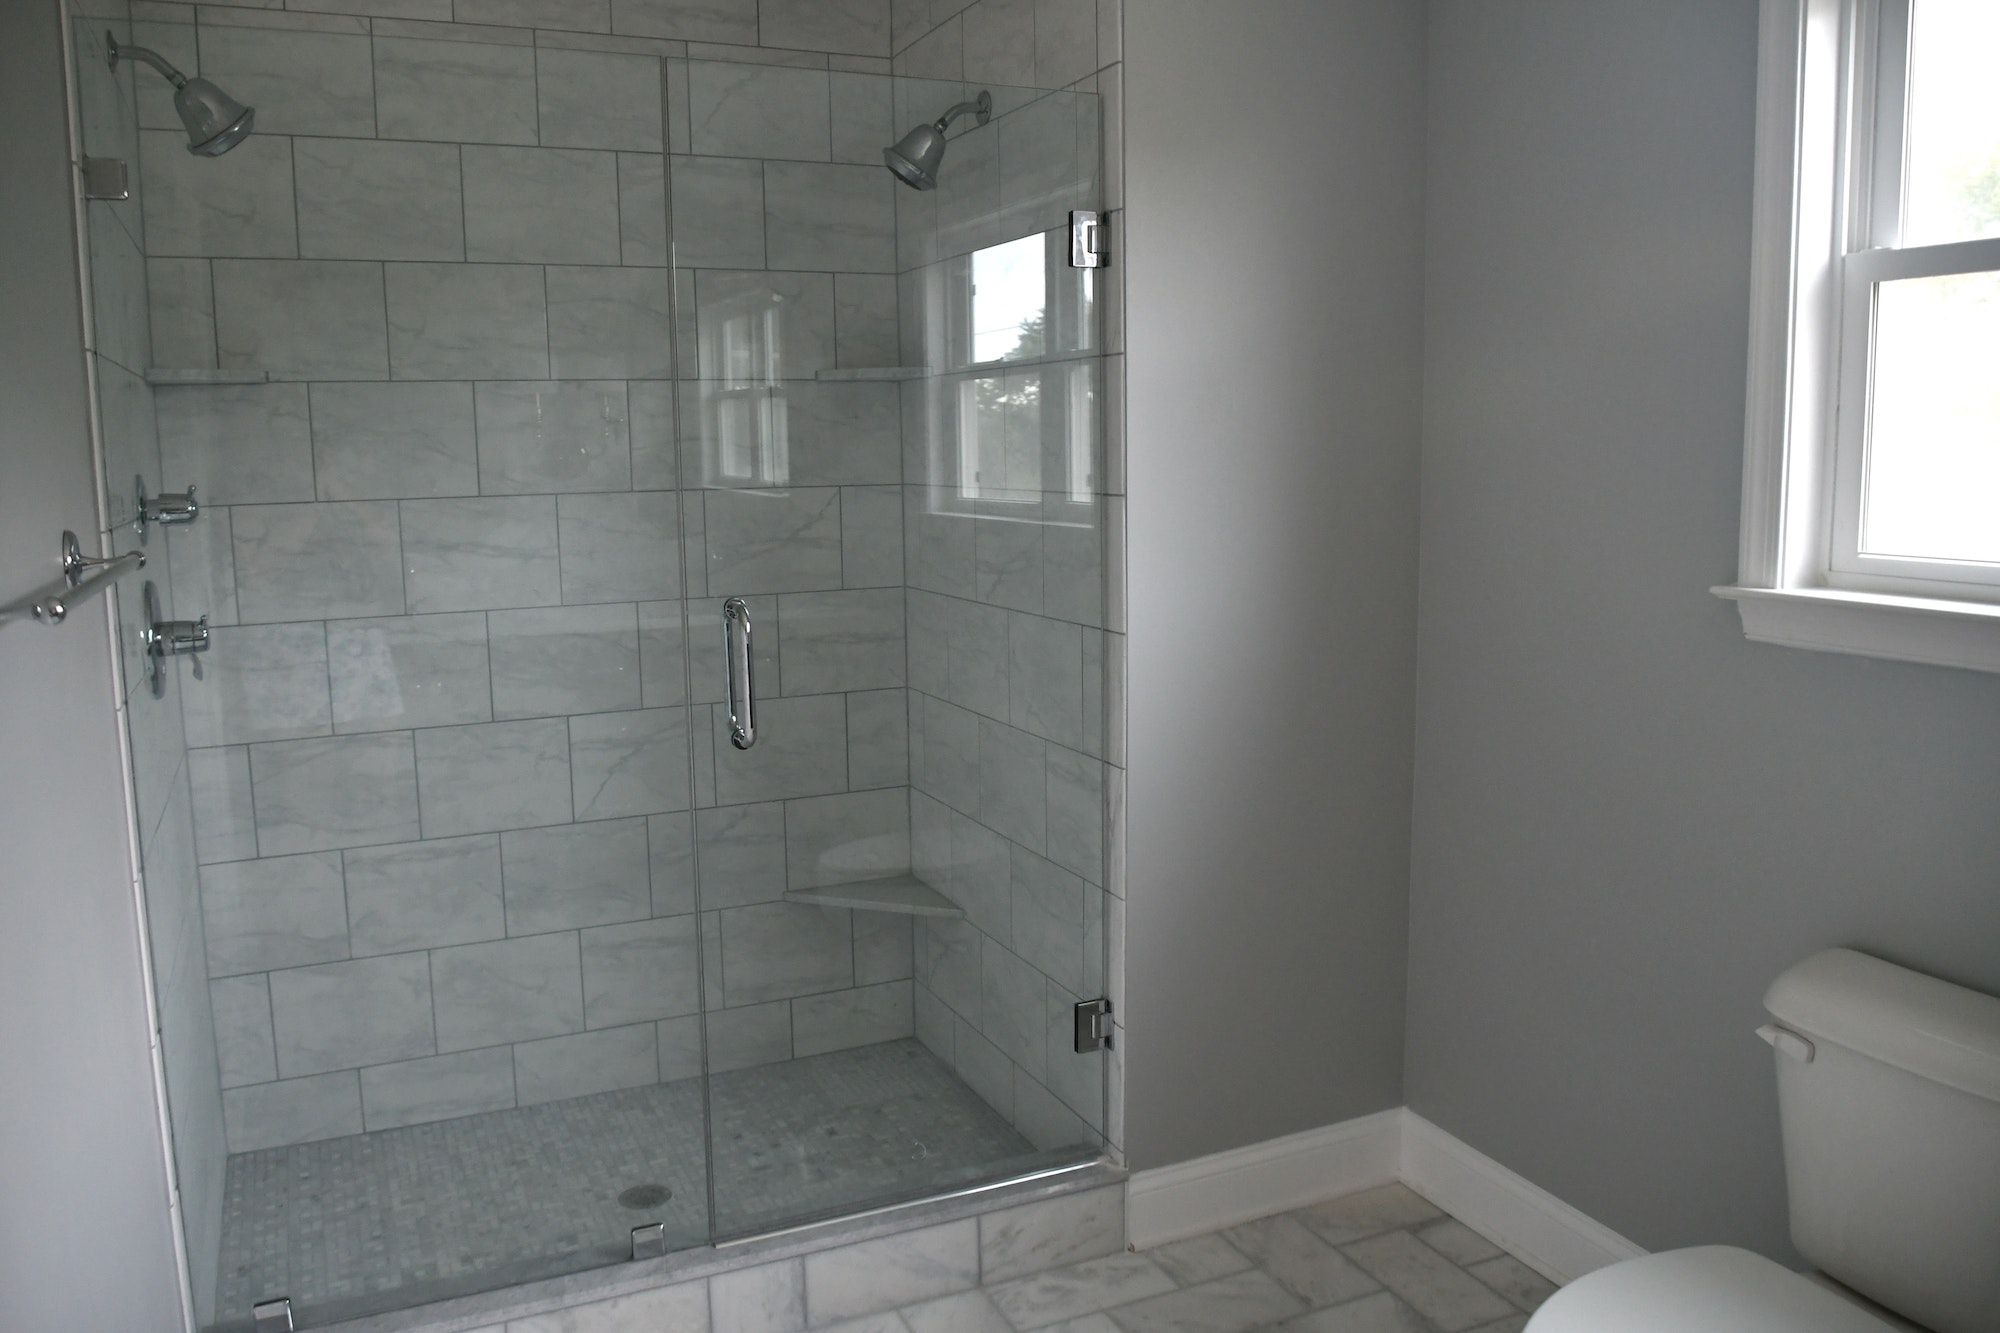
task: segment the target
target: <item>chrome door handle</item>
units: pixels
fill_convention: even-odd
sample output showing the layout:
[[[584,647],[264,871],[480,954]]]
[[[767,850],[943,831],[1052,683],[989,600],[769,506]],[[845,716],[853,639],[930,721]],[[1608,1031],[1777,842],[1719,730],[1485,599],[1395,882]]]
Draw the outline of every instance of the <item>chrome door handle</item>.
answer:
[[[727,689],[727,704],[732,743],[738,750],[749,750],[756,742],[752,638],[751,621],[745,601],[739,597],[731,597],[723,603],[723,624]]]

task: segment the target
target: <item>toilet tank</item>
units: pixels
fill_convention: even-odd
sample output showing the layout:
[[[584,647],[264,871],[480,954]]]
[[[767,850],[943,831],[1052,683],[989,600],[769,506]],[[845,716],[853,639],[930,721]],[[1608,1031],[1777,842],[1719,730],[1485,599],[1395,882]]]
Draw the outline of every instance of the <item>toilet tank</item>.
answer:
[[[1801,1255],[1838,1282],[1938,1333],[1996,1333],[2000,1328],[2000,1000],[1846,949],[1821,952],[1785,972],[1771,985],[1764,1002],[1779,1027],[1806,1039],[1810,1046],[1773,1032],[1792,1236]]]

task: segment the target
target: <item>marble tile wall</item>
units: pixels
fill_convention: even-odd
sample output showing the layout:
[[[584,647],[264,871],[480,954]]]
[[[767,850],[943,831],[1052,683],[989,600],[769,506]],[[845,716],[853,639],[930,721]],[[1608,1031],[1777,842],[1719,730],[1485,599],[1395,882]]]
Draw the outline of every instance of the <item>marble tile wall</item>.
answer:
[[[899,296],[906,362],[933,368],[930,376],[903,384],[913,857],[915,872],[966,909],[964,921],[920,921],[916,939],[917,1035],[1041,1147],[1121,1142],[1117,1050],[1080,1056],[1071,1047],[1074,1003],[1107,994],[1122,1018],[1123,871],[1115,851],[1123,786],[1122,431],[1122,280],[1116,252],[1119,60],[1116,4],[948,3],[897,7],[897,72],[918,76],[898,80],[899,123],[993,83],[1041,84],[1055,93],[996,87],[993,122],[955,135],[937,191],[898,194]],[[966,255],[1043,231],[1063,247],[1069,209],[1112,205],[1114,265],[1082,279],[1054,252],[1039,365],[969,369]],[[1004,435],[1002,455],[972,441]]]
[[[181,681],[206,985],[232,1152],[687,1076],[698,1071],[697,1010],[709,1006],[711,1066],[731,1068],[910,1035],[914,1025],[910,921],[784,902],[786,889],[900,872],[910,865],[899,413],[895,384],[819,382],[819,369],[884,363],[898,353],[894,187],[875,161],[890,132],[887,6],[547,5],[501,0],[258,9],[141,3],[134,37],[258,105],[258,134],[224,159],[189,159],[164,98],[138,98],[151,349],[132,365],[215,371],[214,382],[159,387],[156,480],[199,487],[204,513],[170,545],[181,615],[207,613],[216,628],[203,682]],[[744,594],[756,617],[762,742],[747,755],[729,747],[721,711],[720,599]],[[682,328],[672,328],[667,182],[675,191]],[[745,467],[743,422],[784,426]],[[745,349],[766,355],[757,386],[740,383]],[[693,864],[699,847],[706,914],[697,920]],[[686,421],[675,449],[676,355]]]
[[[124,690],[117,707],[130,744],[134,813],[174,1155],[182,1227],[191,1262],[196,1310],[205,1320],[211,1310],[221,1226],[226,1146],[198,891],[188,769],[181,725],[182,682],[177,671],[169,673],[162,696],[153,697],[145,676],[141,639],[144,580],[154,581],[167,616],[177,614],[166,551],[172,540],[156,528],[144,542],[132,526],[138,478],[152,495],[162,490],[155,397],[143,374],[151,363],[144,213],[146,181],[135,181],[131,199],[85,204],[84,265],[90,300],[87,347],[95,383],[109,528],[78,534],[93,552],[145,551],[150,561],[143,575],[123,581],[107,595],[117,608]],[[139,130],[134,78],[129,65],[113,72],[99,56],[106,27],[127,41],[132,29],[125,4],[65,7],[78,54],[75,71],[78,125],[85,154],[131,160],[137,156]]]

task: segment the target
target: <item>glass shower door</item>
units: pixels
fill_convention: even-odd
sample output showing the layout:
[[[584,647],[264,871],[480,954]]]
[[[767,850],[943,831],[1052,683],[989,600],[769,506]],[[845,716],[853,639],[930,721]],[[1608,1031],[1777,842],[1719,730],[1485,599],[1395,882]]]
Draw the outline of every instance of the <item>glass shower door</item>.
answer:
[[[681,80],[691,132],[669,182],[680,315],[680,455],[695,756],[694,799],[715,1232],[725,1238],[1095,1157],[1104,1125],[1104,1055],[1072,1050],[1073,1006],[1102,989],[1104,503],[1094,273],[1069,267],[1069,211],[1098,207],[1098,106],[1092,94],[994,88],[991,121],[955,121],[934,191],[911,190],[883,167],[883,147],[982,91],[954,84],[825,71],[761,70],[690,61]],[[730,679],[754,681],[754,741]],[[773,98],[789,115],[774,131]]]

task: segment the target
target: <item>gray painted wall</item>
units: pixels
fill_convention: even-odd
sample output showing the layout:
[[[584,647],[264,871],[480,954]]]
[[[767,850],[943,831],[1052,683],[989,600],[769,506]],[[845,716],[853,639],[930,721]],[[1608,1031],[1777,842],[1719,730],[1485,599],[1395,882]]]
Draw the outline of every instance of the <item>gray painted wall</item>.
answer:
[[[56,631],[28,621],[0,624],[0,943],[0,1327],[21,1333],[120,1333],[175,1327],[180,1303],[147,1028],[123,809],[123,779],[104,604],[93,602]],[[61,527],[96,531],[69,181],[57,5],[43,2],[0,6],[0,223],[0,461],[0,600],[12,600],[51,574]]]
[[[1423,7],[1401,2],[1145,0],[1126,9],[1126,157],[1129,407],[1130,720],[1127,1119],[1131,1165],[1153,1167],[1382,1109],[1400,1103],[1413,650],[1423,128]]]
[[[1788,1256],[1770,1055],[1753,1036],[1765,984],[1788,964],[1825,946],[1848,944],[1957,981],[2000,991],[2000,678],[1748,644],[1732,609],[1705,590],[1734,578],[1742,442],[1756,6],[1744,0],[1450,0],[1431,7],[1422,562],[1407,1085],[1415,1110],[1647,1247],[1729,1241]]]

